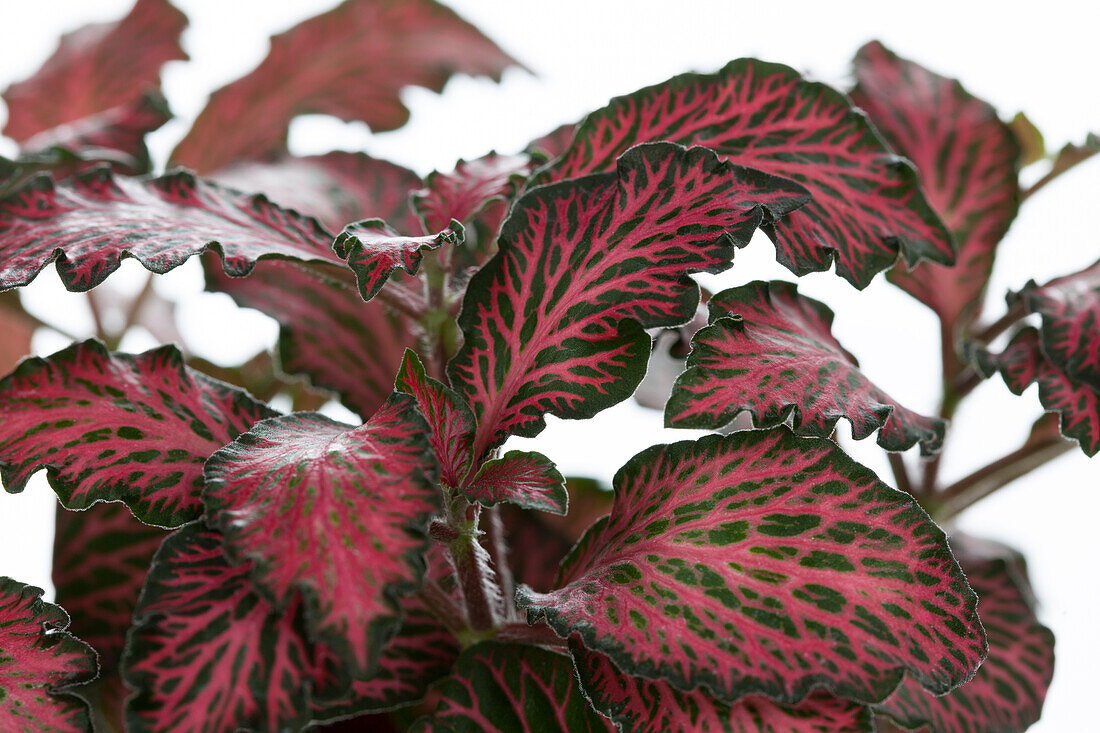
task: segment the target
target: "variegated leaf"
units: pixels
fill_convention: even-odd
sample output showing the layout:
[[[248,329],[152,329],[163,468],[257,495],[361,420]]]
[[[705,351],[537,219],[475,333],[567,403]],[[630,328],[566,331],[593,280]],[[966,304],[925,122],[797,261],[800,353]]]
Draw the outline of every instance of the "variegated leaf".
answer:
[[[511,450],[501,457],[484,462],[463,493],[472,499],[487,505],[503,502],[515,504],[524,508],[535,509],[563,515],[567,512],[568,497],[563,477],[552,460],[540,453],[528,451]]]
[[[171,157],[174,161],[206,174],[240,160],[258,160],[285,149],[288,126],[295,116],[308,113],[333,115],[347,121],[362,120],[375,132],[397,129],[407,121],[409,113],[399,95],[406,86],[422,86],[438,92],[453,74],[486,75],[498,81],[503,70],[517,62],[447,7],[432,0],[349,0],[272,38],[269,55],[253,72],[212,93],[209,103]]]
[[[926,725],[939,733],[1022,733],[1039,719],[1054,669],[1054,638],[1052,632],[1036,620],[1033,599],[1022,555],[1004,546],[961,535],[952,538],[952,546],[969,582],[979,597],[978,610],[989,641],[989,655],[973,679],[943,696],[936,697],[907,680],[888,698],[875,708],[910,729],[917,729]]]
[[[301,594],[305,597],[309,629],[361,675],[373,669],[380,650],[400,624],[396,601],[418,587],[425,570],[421,556],[426,547],[428,519],[440,509],[435,480],[438,470],[427,443],[425,423],[416,412],[414,400],[406,395],[395,395],[361,427],[354,428],[313,413],[299,413],[264,421],[209,458],[205,469],[206,485],[203,495],[209,522],[225,534],[227,553],[233,561],[254,564],[253,579],[280,609]]]
[[[525,155],[500,155],[494,152],[469,162],[460,160],[453,171],[447,174],[431,173],[425,181],[426,188],[414,193],[413,205],[422,221],[425,231],[436,231],[446,228],[452,219],[464,223],[477,214],[491,202],[510,199],[517,192],[518,186],[531,172],[531,159]]]
[[[841,416],[851,421],[853,438],[862,439],[879,430],[878,443],[889,451],[903,451],[919,442],[925,456],[939,450],[946,426],[942,420],[926,418],[903,407],[868,380],[858,368],[857,360],[831,335],[832,311],[821,302],[799,295],[794,285],[781,281],[755,282],[716,294],[709,302],[710,325],[700,330],[693,339],[686,370],[677,380],[666,408],[666,424],[672,427],[717,429],[729,424],[741,410],[749,411],[756,427],[771,427],[789,420],[797,433],[821,437],[829,436]]]
[[[432,718],[419,721],[412,729],[418,733],[427,731],[453,733],[548,733],[554,731],[614,733],[616,727],[590,707],[579,687],[569,657],[540,647],[498,642],[483,642],[467,649],[459,658],[454,673],[440,689],[441,699]]]
[[[1033,383],[1038,383],[1040,403],[1047,412],[1058,412],[1061,417],[1061,433],[1067,437],[1076,440],[1087,455],[1092,456],[1100,452],[1100,393],[1089,385],[1075,381],[1047,359],[1041,347],[1039,332],[1030,326],[1019,331],[1000,355],[979,349],[973,358],[978,368],[987,378],[1000,371],[1006,384],[1013,393],[1019,395]]]
[[[479,457],[509,435],[533,436],[543,429],[545,413],[573,419],[585,418],[630,396],[643,375],[651,341],[643,328],[680,324],[692,317],[698,301],[698,288],[687,276],[694,272],[718,272],[729,268],[734,248],[746,244],[759,224],[774,221],[807,200],[799,185],[719,161],[709,150],[657,143],[637,147],[619,159],[617,171],[533,189],[517,201],[501,232],[498,253],[470,280],[459,321],[466,341],[447,367],[451,384],[471,404],[479,425],[473,453]]]
[[[224,555],[221,535],[196,521],[172,534],[158,551],[138,605],[123,660],[124,679],[135,692],[126,702],[127,730],[139,733],[158,731],[224,733],[245,729],[272,731],[299,730],[310,720],[311,657],[300,621],[302,602],[296,595],[280,612],[252,588],[249,565],[232,565]]]
[[[160,68],[168,61],[188,58],[179,45],[179,38],[187,24],[186,17],[167,0],[137,0],[129,14],[118,22],[89,25],[63,36],[56,51],[31,78],[11,86],[2,94],[9,111],[3,134],[22,142],[41,132],[136,102],[148,90],[159,86]]]
[[[1073,380],[1100,390],[1100,261],[1082,271],[1056,279],[1040,287],[1032,280],[1017,294],[1010,296],[1010,301],[1020,298],[1028,312],[1040,314],[1042,319],[1041,335],[1043,352],[1049,360]]]
[[[813,693],[798,705],[782,705],[760,695],[749,695],[730,705],[714,699],[704,688],[687,691],[678,690],[665,681],[631,676],[622,673],[605,655],[585,649],[581,644],[573,643],[571,649],[583,690],[595,708],[620,726],[623,733],[693,733],[697,731],[722,731],[732,733],[873,733],[871,711],[866,706],[837,698],[823,692]]]
[[[360,294],[365,302],[375,297],[392,274],[400,269],[412,276],[417,274],[424,250],[434,250],[443,245],[460,246],[463,241],[463,229],[460,223],[452,221],[448,228],[435,234],[420,236],[407,236],[399,234],[380,219],[369,219],[347,225],[332,245],[337,256],[344,261],[355,274]]]
[[[69,621],[68,615],[58,606],[41,601],[42,590],[5,577],[0,577],[0,730],[12,733],[81,733],[92,730],[85,702],[69,694],[58,693],[57,689],[88,681],[96,676],[96,654],[89,646],[65,631]]]
[[[613,512],[593,526],[563,564],[560,588],[542,595],[521,587],[516,599],[532,622],[543,617],[562,637],[578,633],[587,648],[606,654],[625,674],[663,679],[682,691],[707,686],[719,701],[732,702],[747,694],[764,694],[780,702],[797,703],[818,685],[841,697],[872,703],[888,696],[906,673],[934,693],[944,693],[969,679],[985,656],[984,636],[974,608],[976,600],[947,545],[946,538],[911,497],[886,486],[869,470],[855,463],[828,440],[797,438],[781,427],[656,446],[640,453],[616,474]]]
[[[806,81],[790,66],[740,58],[714,74],[686,74],[611,101],[610,105],[587,116],[568,150],[533,179],[538,184],[613,169],[618,156],[637,143],[658,140],[711,147],[725,160],[800,182],[813,196],[811,203],[766,229],[776,242],[778,260],[798,275],[827,269],[835,260],[837,273],[859,288],[865,287],[876,273],[893,265],[900,252],[911,265],[922,258],[947,264],[955,260],[950,234],[925,200],[911,165],[891,154],[872,127],[843,94],[823,84]]]
[[[926,262],[910,270],[900,263],[890,274],[890,280],[936,311],[948,336],[977,316],[992,267],[995,249],[1015,217],[1020,197],[1017,175],[1022,151],[1011,129],[999,119],[994,107],[968,93],[957,81],[939,75],[898,56],[875,41],[860,48],[854,63],[857,84],[850,94],[855,104],[862,108],[893,149],[913,161],[928,201],[954,235],[959,249],[953,268]]]
[[[68,290],[83,291],[96,286],[117,269],[123,257],[133,257],[153,273],[165,273],[208,248],[219,251],[226,274],[236,277],[249,274],[259,259],[274,258],[329,262],[331,237],[315,220],[276,206],[263,197],[243,195],[200,180],[182,171],[151,179],[130,179],[99,169],[59,185],[44,176],[35,179],[23,189],[0,202],[0,290],[26,285],[49,263],[56,261],[58,273]]]
[[[47,478],[66,508],[84,509],[99,501],[125,501],[137,518],[154,525],[177,526],[201,515],[202,466],[207,457],[258,421],[276,414],[243,392],[185,367],[176,347],[161,347],[139,355],[110,354],[100,342],[88,341],[67,348],[47,358],[29,358],[0,383],[0,475],[8,492],[20,492],[38,469],[47,468]]]

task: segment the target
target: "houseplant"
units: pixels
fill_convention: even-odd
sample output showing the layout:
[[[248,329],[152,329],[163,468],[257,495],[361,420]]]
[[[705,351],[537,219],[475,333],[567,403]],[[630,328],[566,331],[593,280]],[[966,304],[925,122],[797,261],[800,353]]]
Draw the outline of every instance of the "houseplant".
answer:
[[[281,418],[245,393],[205,379],[169,348],[130,358],[89,343],[22,366],[3,388],[5,486],[13,491],[42,464],[67,507],[123,499],[143,522],[182,529],[170,535],[133,520],[117,503],[69,515],[70,578],[96,577],[82,562],[101,561],[117,585],[141,585],[144,572],[117,573],[116,559],[82,551],[97,540],[134,566],[137,549],[158,551],[122,661],[125,679],[140,692],[127,705],[131,727],[288,727],[401,704],[456,669],[431,704],[398,713],[408,721],[439,706],[441,721],[461,727],[464,684],[508,719],[507,688],[492,685],[494,671],[555,690],[544,698],[576,727],[607,725],[583,703],[582,688],[606,714],[667,729],[657,712],[684,708],[721,716],[795,716],[840,730],[869,725],[868,703],[904,722],[976,708],[1021,727],[1036,715],[1050,667],[1048,637],[1029,615],[1016,557],[957,537],[951,546],[978,595],[1005,603],[1009,634],[982,608],[992,650],[1035,667],[1026,683],[989,660],[957,693],[932,701],[912,679],[943,692],[970,676],[985,653],[972,595],[937,529],[910,499],[891,491],[826,440],[838,415],[889,449],[938,450],[944,424],[898,406],[861,376],[829,334],[829,311],[784,285],[761,283],[710,297],[711,324],[697,334],[690,369],[674,390],[669,422],[722,428],[740,407],[770,426],[797,408],[796,437],[778,427],[646,451],[620,473],[610,519],[583,540],[558,581],[530,573],[518,595],[516,608],[501,533],[512,533],[512,562],[551,572],[568,546],[556,551],[537,515],[493,509],[497,501],[561,513],[567,503],[561,477],[541,454],[493,454],[501,435],[537,433],[544,413],[581,418],[628,396],[644,371],[650,328],[676,326],[696,314],[690,272],[722,269],[759,224],[771,229],[783,262],[799,273],[830,266],[859,286],[898,257],[951,260],[948,220],[966,267],[892,275],[935,308],[960,348],[945,350],[945,417],[981,373],[1002,367],[1017,386],[1028,356],[1042,385],[1063,378],[1089,396],[1088,364],[1063,353],[1029,330],[997,355],[967,319],[991,251],[1015,209],[1018,144],[981,102],[872,45],[861,51],[857,99],[892,142],[927,172],[946,158],[941,139],[910,141],[890,120],[930,122],[924,98],[910,100],[929,82],[946,109],[934,117],[973,124],[967,162],[923,189],[841,96],[773,64],[743,60],[714,75],[684,77],[613,103],[576,130],[534,143],[527,157],[490,156],[421,182],[393,165],[339,153],[302,161],[277,156],[289,117],[304,110],[363,116],[378,130],[402,119],[378,99],[409,83],[439,84],[456,60],[427,58],[425,74],[378,83],[365,68],[355,77],[382,88],[362,110],[342,86],[319,99],[316,75],[260,109],[257,125],[239,124],[268,78],[296,78],[286,48],[313,49],[358,18],[402,49],[401,22],[372,4],[355,3],[287,35],[256,75],[218,94],[175,159],[238,190],[264,190],[275,204],[182,174],[140,181],[142,119],[164,114],[157,98],[137,96],[64,139],[64,149],[28,142],[5,182],[6,287],[27,282],[61,248],[58,271],[72,290],[101,283],[124,249],[157,272],[218,242],[224,257],[207,261],[208,284],[281,320],[280,365],[336,392],[367,421],[357,431],[310,413]],[[89,692],[103,718],[118,717],[121,683],[114,669],[133,602],[118,601],[113,618],[82,633],[79,584],[58,584],[76,632],[99,650],[104,674]],[[496,73],[510,60],[436,6],[409,4],[458,34],[467,72]],[[904,486],[941,520],[997,481],[938,489],[932,459],[924,482]],[[998,328],[1010,327],[1029,309],[1057,323],[1055,287],[1029,289]],[[1095,450],[1086,428],[1095,411],[1057,403],[1057,389],[1047,387],[1046,406],[1064,411],[1065,430]],[[1065,448],[1048,419],[1014,466]],[[654,603],[671,615],[660,621],[695,643],[673,650],[645,616]],[[132,16],[162,26],[170,40],[178,18],[162,3],[145,3]],[[221,374],[260,395],[279,375]],[[601,608],[577,599],[607,584],[625,589]],[[779,388],[810,365],[828,368],[810,387]],[[247,669],[224,646],[234,633],[270,643],[240,647]],[[46,640],[80,662],[78,641],[53,633]],[[573,510],[605,500],[574,485]],[[838,583],[873,596],[873,608],[837,592]],[[65,183],[68,174],[105,159],[123,173],[96,168]],[[944,304],[921,290],[931,281],[954,298]],[[717,505],[689,512],[689,489]],[[355,506],[325,513],[314,503],[338,500]],[[1035,660],[1003,646],[1023,638]],[[952,194],[973,187],[984,193],[976,202]],[[709,465],[739,462],[726,479]],[[569,634],[581,682],[564,652]],[[172,40],[150,49],[171,58]],[[30,608],[34,593],[11,588]],[[639,131],[634,106],[653,129]],[[58,183],[30,176],[46,168]],[[903,667],[908,681],[890,695]]]

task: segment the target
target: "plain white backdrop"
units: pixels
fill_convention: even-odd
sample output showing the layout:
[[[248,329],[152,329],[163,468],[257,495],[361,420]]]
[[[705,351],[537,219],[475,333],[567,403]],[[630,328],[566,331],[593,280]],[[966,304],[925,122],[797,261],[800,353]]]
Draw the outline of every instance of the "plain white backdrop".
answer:
[[[457,77],[440,96],[417,88],[405,91],[412,121],[399,131],[374,136],[364,125],[317,117],[298,119],[291,129],[292,152],[309,155],[335,149],[360,150],[410,166],[420,173],[451,169],[456,158],[519,150],[531,139],[606,103],[608,98],[689,70],[714,70],[730,59],[747,55],[787,63],[820,79],[846,88],[850,59],[859,45],[875,37],[902,55],[962,80],[969,90],[993,103],[1006,118],[1023,109],[1044,133],[1050,150],[1100,129],[1096,75],[1100,67],[1100,7],[1092,3],[781,3],[560,0],[552,3],[452,0],[448,3],[536,73],[509,70],[501,84]],[[1100,633],[1094,614],[1100,599],[1100,465],[1075,450],[1003,490],[959,518],[960,528],[1016,546],[1028,557],[1043,621],[1056,631],[1058,665],[1039,732],[1096,730],[1093,702]],[[829,272],[802,278],[800,288],[836,310],[836,336],[860,358],[864,371],[904,404],[931,414],[937,407],[939,367],[937,325],[930,311],[879,277],[860,293]],[[183,42],[193,61],[169,63],[164,74],[164,88],[178,118],[153,135],[154,154],[162,164],[212,90],[252,69],[266,53],[268,36],[335,5],[335,0],[280,2],[269,0],[174,0],[192,20]],[[1100,257],[1100,160],[1066,175],[1027,203],[1001,248],[985,309],[988,317],[1000,315],[1005,290],[1082,268]],[[627,402],[584,424],[557,421],[530,443],[556,460],[564,472],[609,478],[626,459],[649,444],[692,437],[700,433],[662,430],[660,415]],[[273,345],[278,329],[263,315],[238,309],[224,296],[202,293],[202,271],[191,265],[159,279],[157,291],[180,300],[179,328],[198,354],[225,364]],[[1034,388],[1015,398],[997,377],[975,391],[955,419],[943,462],[944,479],[953,480],[1018,447],[1040,410]],[[131,0],[48,0],[20,3],[0,3],[0,88],[27,76],[53,51],[58,35],[86,23],[121,17]],[[55,500],[41,476],[21,495],[0,495],[0,573],[50,589],[49,564]],[[92,322],[81,297],[65,292],[49,269],[27,290],[23,301],[44,319],[90,336]],[[794,278],[774,262],[774,248],[759,236],[728,272],[704,283],[713,290],[757,279]],[[850,452],[892,482],[882,454],[871,441],[844,441]],[[108,282],[123,293],[140,285],[140,269],[131,261]],[[39,331],[34,351],[45,355],[67,344],[57,333]],[[134,333],[123,344],[130,351],[156,345],[148,334]],[[14,153],[12,141],[0,139],[0,153]]]

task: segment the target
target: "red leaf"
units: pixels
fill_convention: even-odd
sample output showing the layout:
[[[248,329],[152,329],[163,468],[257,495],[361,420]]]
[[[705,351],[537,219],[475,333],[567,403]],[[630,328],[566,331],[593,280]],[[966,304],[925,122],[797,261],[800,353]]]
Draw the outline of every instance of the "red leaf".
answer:
[[[874,130],[844,95],[825,85],[804,80],[788,66],[741,58],[714,74],[686,74],[613,100],[608,106],[587,116],[569,149],[533,180],[537,184],[613,169],[616,158],[636,143],[661,140],[713,148],[723,159],[797,181],[811,193],[814,200],[767,230],[776,242],[778,260],[797,274],[826,270],[835,259],[837,273],[862,289],[876,273],[894,264],[900,251],[911,264],[922,258],[950,264],[954,259],[951,237],[923,197],[911,166],[891,155]]]
[[[534,646],[488,641],[471,646],[459,657],[454,674],[440,687],[441,699],[432,718],[419,720],[410,730],[419,733],[444,730],[456,733],[531,733],[547,731],[568,731],[572,733],[613,733],[617,729],[588,705],[577,683],[572,664],[567,656]]]
[[[1036,620],[1033,600],[1022,556],[1006,547],[964,536],[954,536],[952,545],[969,582],[979,597],[978,610],[989,641],[989,655],[973,679],[942,697],[934,697],[908,679],[876,709],[908,728],[915,729],[925,725],[944,733],[961,733],[975,731],[1023,731],[1039,720],[1043,704],[1054,670],[1054,638],[1052,632]]]
[[[350,0],[271,39],[270,55],[252,73],[214,92],[208,104],[172,156],[173,160],[206,174],[240,160],[256,160],[285,149],[288,125],[297,114],[330,114],[347,121],[362,120],[375,132],[397,129],[407,121],[409,113],[399,97],[403,87],[420,86],[439,92],[452,74],[486,75],[498,81],[502,70],[517,63],[453,11],[431,0]]]
[[[253,580],[281,609],[301,592],[305,596],[308,622],[311,631],[362,674],[372,669],[383,644],[400,624],[395,601],[418,587],[425,570],[420,556],[427,547],[427,521],[438,509],[435,462],[428,449],[424,425],[411,398],[397,394],[362,426],[354,429],[313,413],[299,413],[264,421],[209,458],[205,470],[207,521],[225,534],[227,553],[233,561],[254,563]]]
[[[1087,455],[1092,456],[1100,452],[1100,392],[1069,377],[1046,358],[1040,346],[1040,333],[1033,328],[1027,327],[1018,332],[1002,353],[995,355],[980,349],[975,356],[975,362],[981,372],[988,378],[999,370],[1010,390],[1018,395],[1033,383],[1038,383],[1040,401],[1046,412],[1060,412],[1062,434],[1077,441]]]
[[[1016,215],[1020,197],[1017,173],[1021,154],[1019,142],[991,105],[970,95],[956,80],[943,77],[892,53],[876,41],[862,47],[854,60],[857,85],[851,92],[852,101],[867,112],[873,124],[895,150],[913,161],[931,207],[939,214],[958,243],[956,263],[952,268],[925,262],[910,271],[901,263],[889,274],[892,281],[937,312],[948,335],[977,316],[993,262],[996,247]]]
[[[0,257],[0,290],[26,285],[47,265],[56,259],[58,273],[68,290],[81,291],[95,287],[118,267],[123,256],[133,257],[152,272],[162,274],[209,248],[219,251],[226,273],[235,277],[248,274],[258,260],[272,257],[310,261],[331,261],[331,236],[314,220],[276,206],[261,196],[246,196],[200,180],[181,171],[150,180],[119,177],[102,168],[56,186],[46,177],[37,178],[20,192],[0,202]]]
[[[723,702],[735,702],[744,694],[764,694],[782,703],[798,703],[817,685],[847,699],[873,703],[888,696],[905,672],[935,694],[946,692],[971,677],[986,653],[983,634],[974,610],[975,600],[940,531],[909,495],[892,490],[826,440],[797,438],[782,428],[770,431],[750,431],[652,447],[629,461],[616,475],[612,514],[596,523],[563,563],[562,587],[545,595],[520,587],[516,602],[528,609],[528,621],[544,618],[561,637],[579,633],[586,648],[606,654],[625,674],[663,679],[682,691],[704,686]]]
[[[878,443],[888,450],[903,451],[920,441],[922,455],[937,452],[946,429],[943,420],[926,418],[899,405],[858,371],[858,361],[831,336],[832,311],[824,304],[798,294],[794,285],[781,281],[755,282],[714,295],[709,302],[711,325],[700,330],[693,339],[686,372],[678,378],[666,408],[666,423],[673,427],[719,429],[730,423],[744,409],[750,413],[756,427],[772,427],[791,420],[796,433],[828,438],[841,416],[851,421],[853,438],[862,439],[879,429]]]
[[[443,245],[460,246],[463,240],[463,229],[460,223],[452,221],[447,229],[434,234],[419,236],[402,236],[380,219],[369,219],[347,225],[332,245],[337,256],[342,259],[355,274],[360,294],[365,302],[375,297],[392,274],[400,269],[412,276],[417,273],[424,250],[434,250]]]
[[[299,730],[309,722],[311,711],[309,690],[312,677],[311,656],[300,629],[301,600],[296,595],[281,613],[252,589],[249,565],[231,566],[223,553],[221,535],[195,522],[172,534],[159,549],[138,607],[123,662],[124,679],[135,692],[126,702],[127,731],[203,731],[207,733],[231,733],[239,729]]]
[[[552,159],[564,154],[569,148],[575,137],[579,125],[571,123],[567,123],[559,126],[550,132],[536,139],[527,145],[525,150]]]
[[[729,267],[735,246],[744,246],[761,222],[771,221],[806,201],[801,188],[783,180],[720,162],[710,151],[661,143],[637,147],[619,160],[617,171],[533,189],[516,202],[500,236],[498,254],[470,280],[459,321],[466,341],[447,368],[452,386],[466,398],[479,421],[474,453],[479,457],[510,434],[531,437],[542,430],[546,413],[573,419],[585,418],[628,397],[643,377],[651,341],[642,328],[684,323],[695,312],[699,289],[687,276],[694,272],[719,272]]]
[[[531,171],[531,160],[527,155],[502,156],[493,152],[481,158],[467,162],[461,160],[450,174],[431,173],[425,181],[426,188],[414,193],[414,206],[426,231],[435,231],[443,229],[453,220],[465,223],[493,201],[506,200],[512,198]]]
[[[5,577],[0,577],[0,716],[0,729],[7,731],[43,731],[74,733],[92,730],[85,701],[69,695],[55,694],[56,690],[93,679],[96,675],[96,654],[88,645],[64,631],[70,619],[60,607],[41,601],[42,590]]]
[[[11,86],[3,94],[9,116],[3,133],[20,142],[48,129],[89,117],[116,107],[130,106],[150,89],[159,86],[160,68],[168,61],[188,58],[179,46],[179,37],[187,24],[186,17],[166,0],[138,0],[129,14],[118,22],[89,25],[63,36],[56,51],[31,78]]]
[[[1028,312],[1041,314],[1042,320],[1041,332],[1043,352],[1051,362],[1073,380],[1100,390],[1100,261],[1085,270],[1056,279],[1040,287],[1032,280],[1017,294],[1009,300],[1021,299]]]
[[[177,526],[201,515],[202,465],[208,456],[259,420],[276,414],[244,393],[186,367],[176,347],[163,347],[138,355],[109,354],[100,342],[89,341],[68,347],[46,359],[29,358],[0,383],[0,476],[8,492],[20,492],[37,469],[46,468],[48,479],[65,507],[82,510],[99,501],[125,501],[138,518],[154,525]]]
[[[0,307],[0,355],[0,373],[6,374],[12,371],[20,360],[31,353],[31,339],[35,330],[35,324],[23,313],[16,300],[12,308]],[[0,297],[13,297],[14,293],[9,295]]]
[[[501,458],[484,462],[478,472],[463,493],[482,504],[491,505],[501,502],[511,503],[526,508],[535,509],[562,515],[566,514],[568,497],[564,478],[550,459],[537,452],[511,450]]]
[[[836,698],[822,692],[813,693],[796,706],[782,705],[762,696],[749,695],[730,705],[717,701],[702,688],[686,691],[675,689],[668,682],[624,675],[605,655],[590,651],[575,643],[571,648],[582,688],[594,707],[626,730],[636,733],[693,733],[697,731],[725,731],[735,733],[873,733],[871,711],[865,706]]]

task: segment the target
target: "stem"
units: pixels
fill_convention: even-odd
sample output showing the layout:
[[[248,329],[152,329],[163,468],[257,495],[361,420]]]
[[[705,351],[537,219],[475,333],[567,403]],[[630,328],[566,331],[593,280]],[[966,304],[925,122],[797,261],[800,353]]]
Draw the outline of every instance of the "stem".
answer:
[[[1009,328],[1012,325],[1026,314],[1024,304],[1021,300],[1016,300],[1002,316],[973,335],[972,339],[987,345]]]
[[[909,494],[913,495],[913,488],[905,462],[902,453],[888,452],[888,457],[898,489]]]
[[[436,581],[430,578],[426,578],[424,584],[419,592],[419,597],[433,614],[453,633],[458,634],[462,629],[460,621],[463,617],[463,609]]]
[[[120,333],[120,336],[125,334],[135,323],[140,313],[141,309],[149,298],[153,293],[153,274],[148,273],[142,288],[138,294],[130,303],[124,316],[124,325]]]
[[[551,628],[544,623],[529,625],[525,623],[512,623],[501,626],[495,637],[500,640],[534,644],[559,648],[567,648],[567,641],[558,636]]]
[[[102,310],[95,291],[90,290],[86,292],[86,297],[93,319],[96,337],[106,343],[109,349],[114,349],[114,345],[110,342],[110,338],[105,329]]]
[[[1015,480],[1073,448],[1075,444],[1057,435],[1051,435],[1038,440],[1030,440],[1018,449],[996,461],[976,471],[943,490],[931,503],[930,512],[937,521],[950,519],[975,503]]]
[[[511,603],[515,590],[514,579],[508,561],[507,554],[508,548],[505,540],[503,523],[500,514],[499,507],[495,505],[484,510],[487,518],[486,531],[488,550],[492,564],[496,571],[499,584],[505,603],[505,617],[510,620],[515,616],[515,605]]]
[[[1022,192],[1020,198],[1021,204],[1064,173],[1091,158],[1097,151],[1086,144],[1085,146],[1072,146],[1077,150],[1067,155],[1067,148],[1063,148],[1056,157],[1054,165],[1049,172],[1030,187]]]
[[[458,537],[449,543],[448,547],[465,605],[467,622],[473,631],[485,631],[493,628],[498,624],[494,600],[498,600],[499,589],[495,585],[493,572],[488,562],[490,558],[479,542],[480,505],[472,505],[460,497],[447,500],[448,523],[457,533]]]

